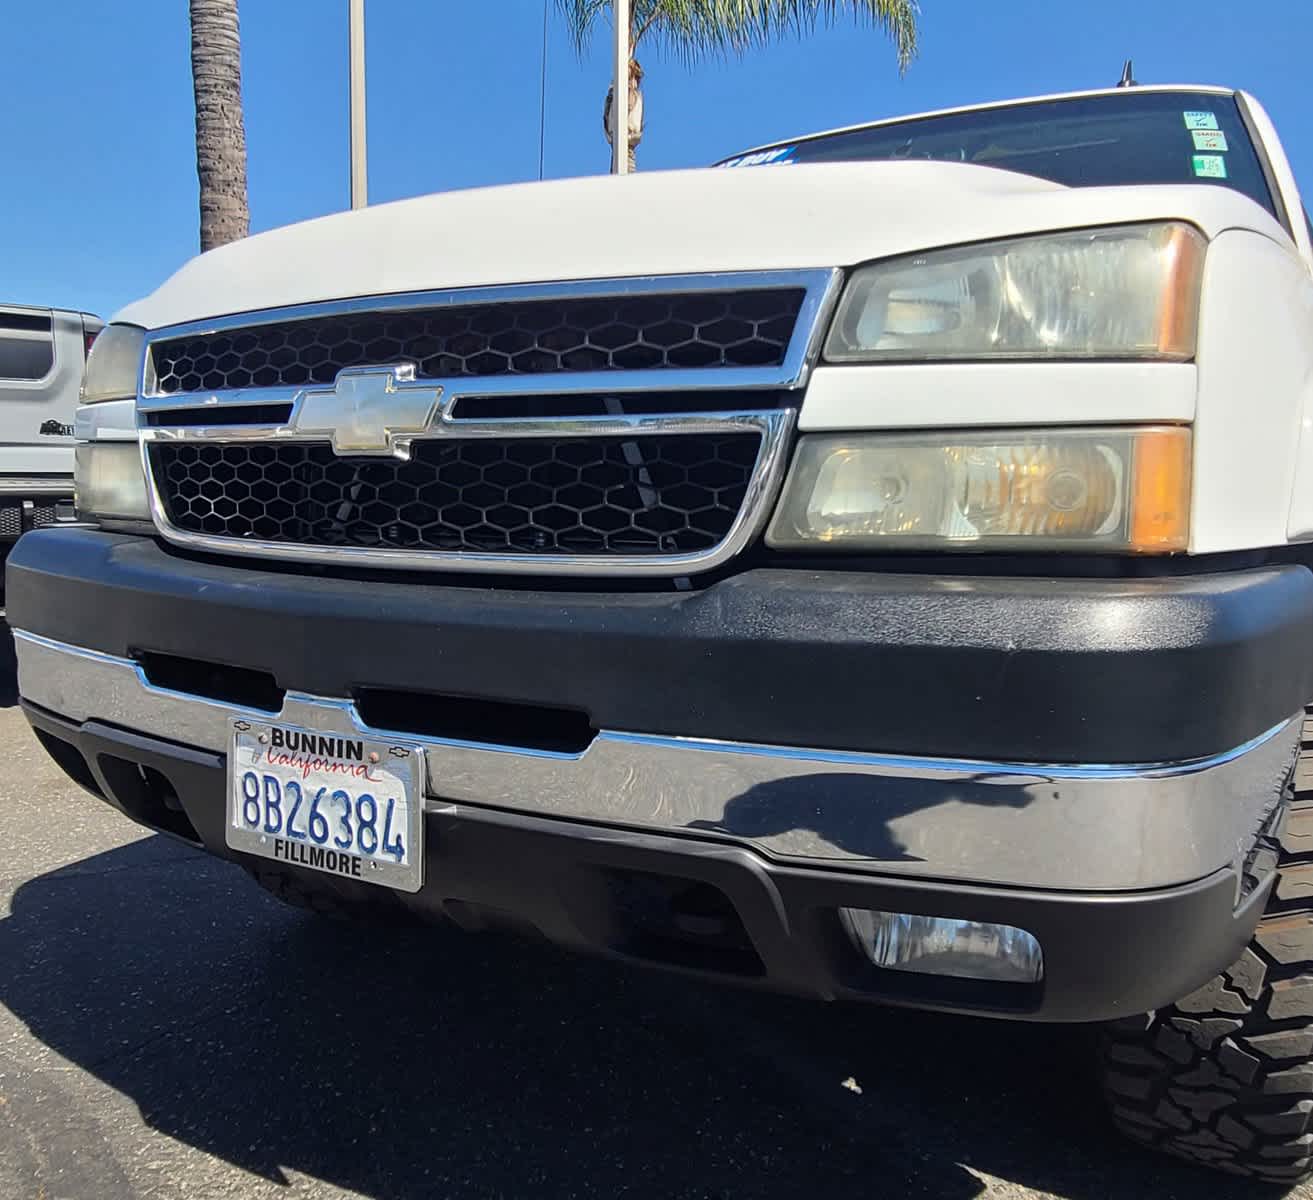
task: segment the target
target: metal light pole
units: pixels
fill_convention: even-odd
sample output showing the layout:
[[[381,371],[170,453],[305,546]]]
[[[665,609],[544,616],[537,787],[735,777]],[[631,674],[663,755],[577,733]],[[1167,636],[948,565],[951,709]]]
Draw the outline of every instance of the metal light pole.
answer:
[[[366,99],[365,93],[364,0],[349,0],[349,85],[350,107],[350,192],[352,209],[364,208],[367,204]]]
[[[619,175],[628,174],[629,150],[629,112],[630,0],[613,0],[615,27],[615,55],[612,109],[613,125],[613,152],[612,173]]]

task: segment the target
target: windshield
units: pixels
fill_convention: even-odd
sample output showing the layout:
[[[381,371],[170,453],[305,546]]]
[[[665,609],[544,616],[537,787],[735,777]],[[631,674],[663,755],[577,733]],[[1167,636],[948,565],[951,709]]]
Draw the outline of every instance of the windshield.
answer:
[[[1168,92],[1127,90],[1116,94],[1020,104],[896,122],[786,143],[723,161],[724,167],[841,161],[928,160],[972,163],[1028,174],[1073,187],[1120,185],[1202,183],[1237,189],[1276,215],[1260,162],[1232,95],[1181,91]]]

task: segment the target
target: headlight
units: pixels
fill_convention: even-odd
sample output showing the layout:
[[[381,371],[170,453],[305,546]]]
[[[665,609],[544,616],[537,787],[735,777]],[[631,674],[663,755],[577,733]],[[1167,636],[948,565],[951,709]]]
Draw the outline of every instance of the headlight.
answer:
[[[1137,428],[872,434],[810,435],[802,439],[766,540],[776,548],[885,549],[1080,549],[1099,551],[1171,552],[1187,547],[1191,432],[1178,426]]]
[[[849,280],[824,349],[826,358],[834,362],[1051,357],[1062,358],[1141,358],[1190,359],[1194,354],[1205,238],[1191,226],[1177,222],[1098,229],[971,246],[882,262],[859,269]]]
[[[86,362],[81,391],[81,403],[90,404],[136,396],[144,346],[145,332],[139,327],[120,324],[112,324],[105,327],[96,338]]]
[[[149,522],[151,517],[139,446],[135,441],[106,441],[79,444],[76,449],[74,477],[75,502],[79,517],[86,520],[112,520]]]

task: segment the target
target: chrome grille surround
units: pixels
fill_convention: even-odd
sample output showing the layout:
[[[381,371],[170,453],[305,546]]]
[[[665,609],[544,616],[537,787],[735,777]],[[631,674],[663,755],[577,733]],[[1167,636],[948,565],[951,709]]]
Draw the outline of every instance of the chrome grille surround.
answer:
[[[722,292],[639,294],[604,297],[544,299],[440,305],[398,312],[365,310],[272,322],[244,329],[198,334],[155,342],[153,361],[158,391],[167,394],[252,386],[331,384],[340,370],[407,358],[415,363],[417,379],[563,374],[584,371],[684,367],[777,365],[783,360],[803,296],[800,287]]]
[[[150,448],[156,474],[166,482],[166,502],[176,527],[233,538],[256,537],[293,545],[406,548],[439,552],[548,554],[668,554],[708,549],[720,543],[739,510],[760,448],[756,435],[651,435],[640,442],[593,437],[568,439],[432,439],[415,441],[409,460],[393,456],[339,457],[329,444],[158,442]]]
[[[285,561],[356,567],[562,575],[677,576],[714,569],[741,551],[761,532],[783,478],[798,403],[780,403],[780,393],[800,399],[842,277],[836,269],[644,278],[514,286],[361,298],[260,311],[154,330],[148,333],[138,396],[138,429],[155,527],[166,540],[191,549]],[[611,297],[663,297],[801,289],[802,302],[781,362],[771,365],[639,368],[455,377],[429,381],[442,388],[442,400],[425,432],[392,438],[392,451],[408,458],[412,443],[429,439],[620,438],[639,447],[648,436],[757,434],[760,448],[737,515],[717,545],[684,553],[494,553],[366,546],[309,545],[181,530],[170,521],[167,500],[152,469],[152,443],[324,442],[294,428],[306,386],[282,385],[193,392],[161,391],[155,374],[152,349],[157,343],[347,313],[404,313],[412,310]],[[458,414],[460,399],[584,396],[622,398],[639,394],[701,392],[707,400],[706,411],[578,416],[463,419]],[[189,409],[186,424],[154,424],[155,415]],[[265,423],[233,424],[234,409],[247,407]],[[285,424],[270,424],[267,413],[290,404],[293,417]],[[224,416],[210,425],[196,419],[196,413],[222,407]]]

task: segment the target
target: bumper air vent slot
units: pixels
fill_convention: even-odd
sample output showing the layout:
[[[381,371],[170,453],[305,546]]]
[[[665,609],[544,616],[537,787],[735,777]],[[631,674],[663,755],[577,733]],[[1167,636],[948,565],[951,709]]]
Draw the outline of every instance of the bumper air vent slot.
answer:
[[[602,874],[609,899],[613,926],[609,940],[616,951],[629,956],[655,962],[746,977],[765,975],[763,964],[734,905],[723,891],[706,882],[654,873],[605,868]]]
[[[173,783],[156,768],[111,755],[100,754],[98,764],[115,800],[128,816],[152,828],[164,831],[199,845],[202,841],[185,812]]]
[[[137,651],[133,655],[151,686],[272,713],[281,712],[285,694],[271,673],[256,669],[234,666],[151,651]]]
[[[598,733],[584,711],[431,693],[370,688],[361,688],[352,693],[356,709],[363,723],[373,728],[440,739],[565,754],[583,753]]]

